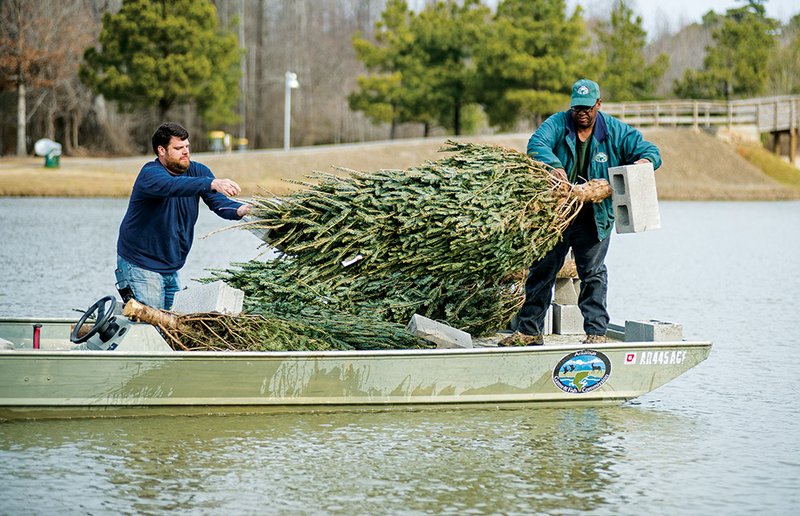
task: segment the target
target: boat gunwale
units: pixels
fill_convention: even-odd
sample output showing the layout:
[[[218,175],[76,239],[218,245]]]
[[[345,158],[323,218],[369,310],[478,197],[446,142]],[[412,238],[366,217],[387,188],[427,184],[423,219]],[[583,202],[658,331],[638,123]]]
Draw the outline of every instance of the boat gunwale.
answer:
[[[11,356],[42,356],[53,357],[60,356],[83,357],[117,357],[188,358],[210,358],[225,357],[249,359],[258,357],[293,358],[369,357],[414,356],[511,354],[535,352],[539,353],[551,351],[571,352],[588,349],[601,351],[637,348],[710,348],[714,345],[708,340],[648,341],[624,341],[625,327],[611,322],[608,326],[608,336],[619,340],[593,344],[583,343],[580,335],[576,335],[576,341],[535,346],[515,346],[511,347],[481,346],[470,348],[417,348],[305,351],[234,351],[226,350],[214,351],[196,350],[148,351],[98,350],[78,350],[65,348],[47,349],[18,348],[11,350],[0,350],[0,357]],[[22,317],[0,317],[0,325],[25,323],[74,324],[75,320],[68,318]]]
[[[710,348],[713,344],[709,341],[625,341],[596,344],[572,343],[537,346],[513,347],[487,347],[448,349],[404,349],[358,350],[294,351],[162,351],[144,352],[140,351],[43,349],[36,350],[28,348],[22,348],[11,350],[0,350],[0,357],[10,356],[27,357],[31,356],[48,357],[67,356],[77,358],[113,358],[117,357],[168,358],[215,358],[224,357],[250,359],[259,357],[280,358],[384,357],[401,356],[438,356],[498,354],[537,353],[553,351],[572,352],[578,349],[587,349],[603,351],[637,348]]]

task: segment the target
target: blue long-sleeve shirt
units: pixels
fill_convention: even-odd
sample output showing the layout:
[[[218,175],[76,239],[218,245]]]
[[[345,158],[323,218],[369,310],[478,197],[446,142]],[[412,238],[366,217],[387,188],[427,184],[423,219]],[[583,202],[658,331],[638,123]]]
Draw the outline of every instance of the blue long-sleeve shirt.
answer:
[[[217,216],[231,220],[238,220],[237,210],[242,204],[212,190],[211,186],[214,176],[209,167],[191,160],[189,169],[181,175],[173,175],[156,159],[143,166],[134,184],[126,213],[121,223],[117,245],[117,253],[126,260],[142,268],[161,273],[172,273],[182,268],[192,245],[195,225],[198,217],[200,197]]]

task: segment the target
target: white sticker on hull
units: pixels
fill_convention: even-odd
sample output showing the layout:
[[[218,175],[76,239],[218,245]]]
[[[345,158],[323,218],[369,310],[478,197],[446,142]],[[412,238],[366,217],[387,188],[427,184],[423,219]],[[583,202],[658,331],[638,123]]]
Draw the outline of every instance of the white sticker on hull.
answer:
[[[654,351],[632,352],[627,352],[625,356],[624,365],[670,365],[681,364],[685,361],[687,354],[687,350],[670,350],[666,351]]]

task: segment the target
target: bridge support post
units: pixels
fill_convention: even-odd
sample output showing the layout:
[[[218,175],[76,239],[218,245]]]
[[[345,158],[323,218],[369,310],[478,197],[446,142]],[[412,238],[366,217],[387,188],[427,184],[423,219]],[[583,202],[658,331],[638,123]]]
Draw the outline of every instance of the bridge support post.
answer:
[[[800,124],[797,118],[797,103],[796,99],[791,99],[790,120],[789,156],[790,161],[794,166],[796,164],[798,137],[798,126]]]
[[[771,151],[775,154],[781,156],[781,131],[772,131],[772,140]]]

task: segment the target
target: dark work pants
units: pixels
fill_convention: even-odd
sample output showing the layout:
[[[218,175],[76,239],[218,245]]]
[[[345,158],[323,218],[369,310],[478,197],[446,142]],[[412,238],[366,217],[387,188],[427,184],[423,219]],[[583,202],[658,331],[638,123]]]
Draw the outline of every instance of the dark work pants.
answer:
[[[544,257],[530,267],[525,287],[526,299],[517,317],[516,331],[532,335],[542,335],[544,318],[552,300],[552,291],[557,275],[571,246],[580,282],[580,290],[578,304],[584,319],[584,330],[587,335],[605,335],[609,320],[609,316],[606,307],[607,285],[607,269],[604,262],[610,241],[610,235],[599,242],[592,206],[587,203],[566,230],[560,242]]]

